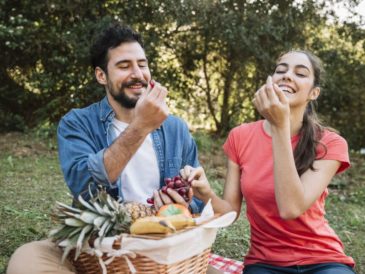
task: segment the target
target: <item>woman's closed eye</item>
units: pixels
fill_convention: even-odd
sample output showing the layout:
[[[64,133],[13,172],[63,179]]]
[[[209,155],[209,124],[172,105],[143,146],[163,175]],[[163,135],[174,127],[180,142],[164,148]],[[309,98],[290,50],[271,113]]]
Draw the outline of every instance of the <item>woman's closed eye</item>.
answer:
[[[275,73],[280,74],[286,73],[286,70],[276,70]]]

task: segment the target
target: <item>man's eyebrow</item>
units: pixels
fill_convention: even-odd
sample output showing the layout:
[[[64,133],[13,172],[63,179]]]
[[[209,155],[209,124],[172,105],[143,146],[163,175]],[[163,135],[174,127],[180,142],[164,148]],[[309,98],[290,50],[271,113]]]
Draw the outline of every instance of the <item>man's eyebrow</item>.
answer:
[[[121,60],[120,60],[115,63],[115,66],[117,66],[121,64],[129,63],[132,61],[129,59],[123,59]],[[141,58],[143,59],[139,59],[137,60],[138,64],[140,62],[148,62],[148,59],[146,58]]]

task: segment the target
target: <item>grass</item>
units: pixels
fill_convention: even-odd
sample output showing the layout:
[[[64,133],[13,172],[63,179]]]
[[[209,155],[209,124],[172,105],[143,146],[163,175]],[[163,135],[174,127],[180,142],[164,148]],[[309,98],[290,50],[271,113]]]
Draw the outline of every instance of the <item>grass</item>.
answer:
[[[48,232],[52,226],[49,215],[56,200],[67,203],[71,203],[59,166],[54,138],[40,138],[33,134],[24,134],[11,133],[0,135],[0,216],[1,220],[0,233],[0,274],[5,273],[8,260],[16,248],[22,244],[30,241],[46,238]],[[357,155],[352,155],[353,167],[343,175],[337,177],[333,184],[327,203],[327,218],[344,243],[346,249],[346,253],[354,258],[357,264],[357,274],[365,273],[365,211],[365,160]],[[213,187],[218,193],[222,193],[225,170],[225,160],[221,148],[222,140],[201,133],[196,135],[200,151],[200,160],[207,172]],[[213,248],[214,253],[241,260],[249,245],[249,227],[243,213],[238,221],[228,228],[220,230]]]

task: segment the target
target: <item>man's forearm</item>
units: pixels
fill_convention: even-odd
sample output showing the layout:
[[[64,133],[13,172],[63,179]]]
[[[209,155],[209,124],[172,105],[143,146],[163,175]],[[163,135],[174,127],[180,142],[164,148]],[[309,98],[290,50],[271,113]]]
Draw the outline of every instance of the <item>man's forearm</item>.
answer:
[[[149,133],[145,131],[131,125],[130,125],[118,136],[110,147],[105,150],[104,157],[104,163],[108,178],[111,183],[115,182],[129,161],[138,149]]]

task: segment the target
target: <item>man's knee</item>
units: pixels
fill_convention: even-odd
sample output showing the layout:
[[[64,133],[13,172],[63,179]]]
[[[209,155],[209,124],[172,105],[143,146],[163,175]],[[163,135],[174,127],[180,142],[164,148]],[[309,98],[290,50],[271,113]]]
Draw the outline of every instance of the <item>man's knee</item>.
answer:
[[[63,264],[61,263],[62,251],[53,243],[48,240],[38,241],[28,243],[18,248],[10,258],[7,270],[7,274],[32,274],[51,273],[74,274],[73,269],[70,263],[67,261]]]

